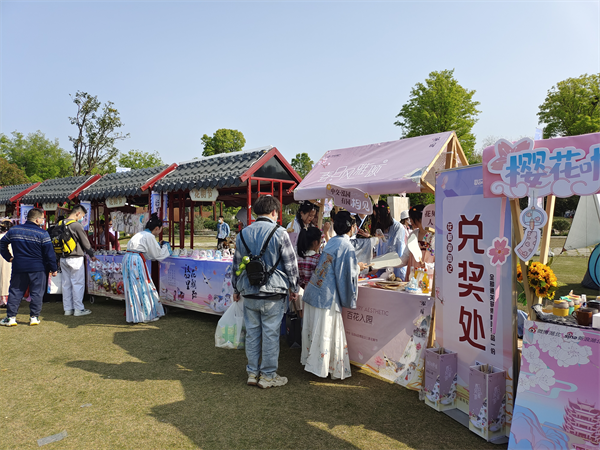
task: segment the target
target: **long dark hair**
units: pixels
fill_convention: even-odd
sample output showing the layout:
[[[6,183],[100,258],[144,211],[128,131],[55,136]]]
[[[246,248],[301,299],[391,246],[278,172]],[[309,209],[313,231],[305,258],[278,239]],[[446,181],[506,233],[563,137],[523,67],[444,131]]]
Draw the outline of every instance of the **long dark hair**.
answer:
[[[299,234],[297,243],[298,257],[305,257],[307,252],[311,249],[313,242],[318,241],[320,242],[322,233],[317,227],[308,227],[301,230]]]
[[[157,213],[153,213],[147,223],[145,228],[152,232],[156,227],[162,227],[163,223],[161,219],[158,217]]]
[[[348,233],[356,222],[354,217],[347,211],[340,211],[336,213],[334,212],[330,213],[333,220],[333,228],[337,235],[342,235]]]
[[[374,211],[372,224],[371,229],[371,233],[373,236],[377,229],[384,231],[390,228],[393,223],[393,218],[391,215],[388,204],[384,200],[379,200],[378,204],[374,206],[373,211]]]
[[[300,205],[296,215],[296,219],[301,226],[304,227],[305,225],[302,220],[301,213],[308,213],[316,209],[315,205],[308,201],[303,201]]]
[[[0,232],[7,232],[12,226],[12,222],[9,220],[4,220],[0,222]]]

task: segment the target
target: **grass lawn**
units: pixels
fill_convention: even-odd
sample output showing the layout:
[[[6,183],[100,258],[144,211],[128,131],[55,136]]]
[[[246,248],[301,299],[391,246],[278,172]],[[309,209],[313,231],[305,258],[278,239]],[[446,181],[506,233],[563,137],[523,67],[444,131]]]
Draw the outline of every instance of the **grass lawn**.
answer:
[[[214,330],[219,317],[172,308],[168,316],[153,324],[126,325],[122,302],[102,299],[91,305],[92,315],[80,317],[63,316],[61,303],[44,303],[41,326],[27,327],[28,307],[24,302],[17,318],[20,323],[18,327],[0,329],[2,348],[0,378],[4,391],[1,413],[4,430],[0,447],[4,449],[38,448],[37,439],[67,431],[68,437],[44,447],[50,449],[395,449],[501,449],[507,447],[487,443],[447,416],[431,409],[418,399],[418,393],[378,379],[353,367],[351,378],[340,382],[318,378],[304,371],[299,362],[300,352],[282,343],[279,372],[290,379],[288,386],[267,390],[246,386],[245,355],[243,351],[214,348]]]

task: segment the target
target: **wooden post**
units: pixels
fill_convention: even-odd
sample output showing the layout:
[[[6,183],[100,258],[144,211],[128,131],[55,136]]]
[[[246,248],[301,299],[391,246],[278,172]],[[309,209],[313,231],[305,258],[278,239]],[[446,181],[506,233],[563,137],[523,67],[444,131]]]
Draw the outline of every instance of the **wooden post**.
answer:
[[[190,211],[190,248],[193,249],[194,247],[194,227],[195,215],[194,208],[195,210],[194,202],[195,201],[191,200]]]
[[[183,198],[183,193],[179,192],[178,196],[179,208],[179,227],[180,247],[182,250],[185,246],[185,208]]]
[[[548,221],[542,232],[542,237],[540,249],[540,263],[547,264],[548,260],[550,242],[554,210],[556,197],[553,195],[548,195],[546,203],[546,213],[548,217]]]
[[[520,214],[521,212],[519,203],[519,199],[510,199],[511,207],[511,213],[513,225],[515,241],[512,246],[513,253],[514,251],[515,244],[522,241],[524,236],[524,231],[522,226],[520,223]],[[531,319],[535,316],[532,313],[532,307],[535,301],[534,295],[530,288],[527,275],[527,266],[525,262],[519,259],[523,276],[523,285],[527,303],[527,310],[529,318]]]

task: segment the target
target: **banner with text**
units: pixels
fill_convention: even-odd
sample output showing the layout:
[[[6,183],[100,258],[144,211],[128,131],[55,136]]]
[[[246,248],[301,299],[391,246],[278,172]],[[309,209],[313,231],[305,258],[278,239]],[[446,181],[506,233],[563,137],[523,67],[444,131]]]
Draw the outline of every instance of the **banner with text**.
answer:
[[[391,291],[368,287],[359,287],[356,311],[344,308],[342,313],[351,363],[391,381],[413,390],[420,390],[423,378],[424,356],[430,329],[433,299],[425,295],[415,295],[397,291]]]
[[[600,450],[600,389],[598,383],[600,379],[600,331],[525,320],[521,368],[518,381],[516,403],[514,408],[513,421],[508,448],[512,450],[531,449],[563,449]]]
[[[540,197],[551,195],[562,197],[600,193],[600,133],[535,141],[527,137],[513,143],[501,138],[494,145],[484,149],[482,157],[484,170],[483,175],[485,197],[502,197],[519,198],[533,195]]]
[[[436,289],[436,338],[439,345],[458,354],[458,372],[457,405],[461,411],[468,413],[469,387],[469,367],[478,364],[489,364],[507,371],[507,423],[510,424],[512,408],[513,344],[514,329],[513,320],[512,262],[511,241],[511,217],[509,204],[506,198],[483,198],[482,166],[447,171],[438,175],[436,186]]]

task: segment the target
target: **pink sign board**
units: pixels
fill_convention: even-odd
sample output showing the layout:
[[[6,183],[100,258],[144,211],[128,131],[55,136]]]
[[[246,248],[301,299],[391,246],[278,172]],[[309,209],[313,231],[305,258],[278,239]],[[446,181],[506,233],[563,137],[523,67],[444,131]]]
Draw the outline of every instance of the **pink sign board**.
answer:
[[[576,195],[590,195],[600,192],[600,132],[584,135],[534,141],[527,137],[514,143],[501,139],[483,151],[483,168],[484,196],[518,198],[534,195],[538,197],[553,195],[560,197],[568,197]]]
[[[483,195],[482,166],[471,166],[439,173],[436,184],[436,268],[435,272],[436,322],[436,338],[439,345],[458,354],[458,370],[457,407],[465,413],[469,413],[469,368],[477,364],[489,364],[506,371],[507,419],[509,424],[512,410],[513,338],[514,334],[512,285],[511,218],[509,205],[506,198],[485,199]]]
[[[357,310],[343,309],[342,313],[351,363],[391,381],[413,390],[421,390],[424,368],[424,357],[430,330],[433,298],[423,295],[415,295],[397,291],[389,291],[368,287],[359,287]]]
[[[327,198],[333,198],[335,206],[343,208],[350,212],[369,215],[373,212],[371,201],[368,194],[354,188],[344,188],[331,184],[327,184]]]
[[[577,328],[541,322],[525,321],[521,368],[519,376],[512,426],[508,448],[512,450],[531,449],[559,449],[600,450],[600,330]]]

